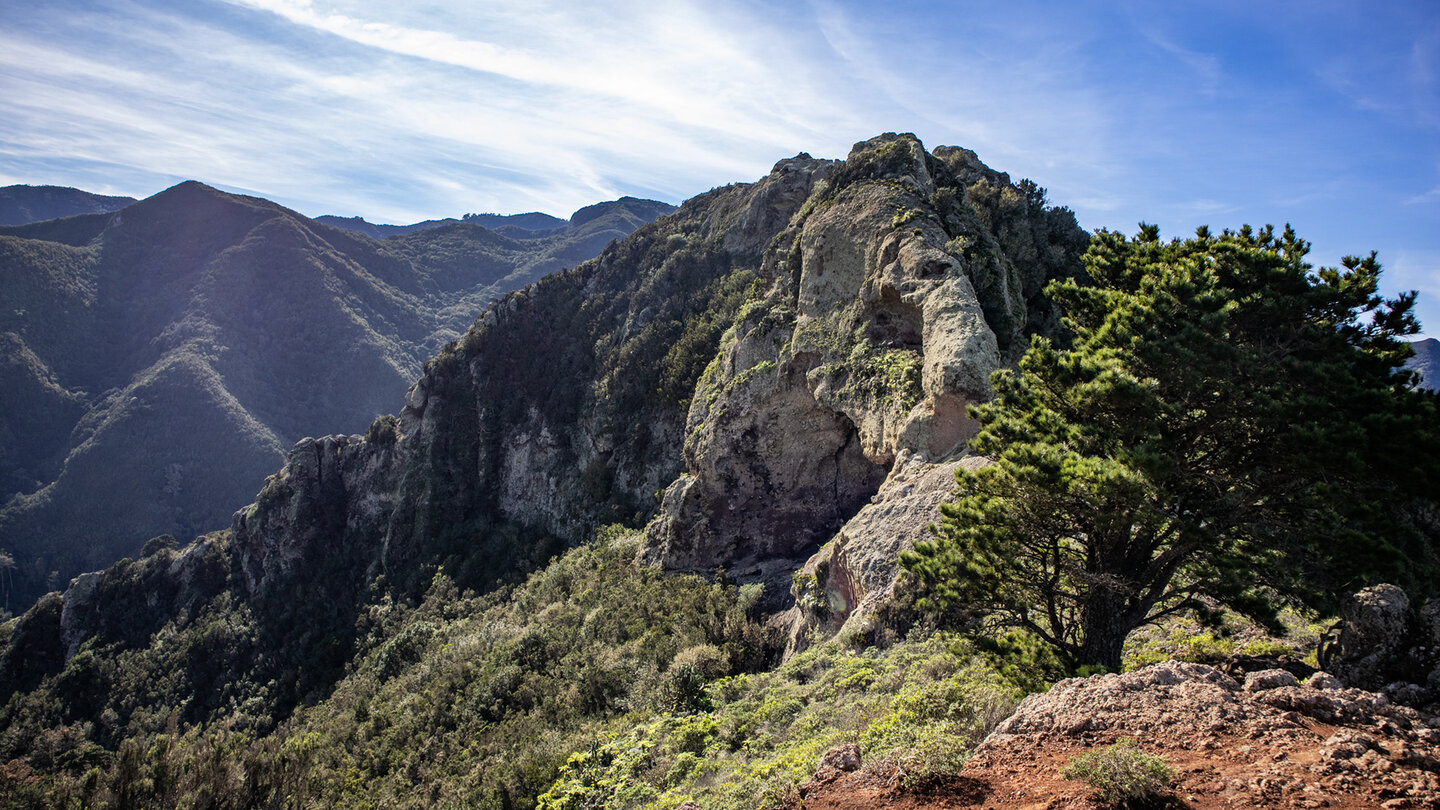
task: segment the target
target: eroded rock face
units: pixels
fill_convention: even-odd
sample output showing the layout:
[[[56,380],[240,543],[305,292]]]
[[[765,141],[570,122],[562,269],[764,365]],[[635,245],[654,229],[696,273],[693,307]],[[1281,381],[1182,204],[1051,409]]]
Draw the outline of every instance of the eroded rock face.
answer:
[[[827,538],[876,488],[885,472],[866,458],[854,425],[844,415],[819,404],[808,390],[802,370],[783,351],[793,329],[763,320],[736,325],[741,336],[728,346],[718,361],[722,369],[697,391],[685,453],[690,473],[667,488],[660,516],[651,524],[643,557],[672,569],[706,571],[723,565],[742,577],[764,579],[777,570],[787,577],[801,555]]]
[[[989,397],[989,375],[1009,360],[996,331],[1011,350],[1026,331],[1050,328],[1042,317],[1031,323],[1029,297],[1062,266],[1076,269],[1084,234],[1049,225],[1018,236],[1016,226],[1049,216],[1034,194],[1027,198],[964,150],[948,150],[944,160],[928,154],[912,135],[890,135],[857,144],[844,164],[829,170],[763,259],[771,285],[764,299],[747,307],[697,388],[687,420],[686,474],[666,489],[660,515],[650,524],[640,560],[677,570],[709,572],[720,566],[741,580],[765,580],[772,608],[797,566],[794,596],[803,608],[791,635],[799,646],[813,631],[834,632],[856,616],[857,625],[890,593],[896,573],[895,555],[920,537],[953,487],[954,467],[977,428],[966,407]],[[1022,272],[1006,251],[1008,245],[1034,245],[1036,232],[1046,245],[1045,262],[1036,251]],[[987,201],[979,208],[967,201],[972,194]]]
[[[918,454],[906,453],[898,459],[880,490],[795,575],[791,589],[797,605],[787,649],[790,655],[804,649],[815,636],[868,634],[875,629],[876,615],[894,595],[897,555],[930,536],[929,526],[937,520],[939,505],[950,497],[957,467],[974,468],[986,462],[978,457],[932,462]]]
[[[975,432],[963,410],[966,403],[988,398],[988,375],[1001,365],[998,348],[971,285],[958,260],[940,249],[948,239],[936,220],[920,216],[897,225],[906,212],[923,210],[920,197],[878,184],[864,188],[807,221],[798,241],[803,256],[792,354],[819,362],[806,373],[807,388],[819,403],[846,415],[857,427],[867,458],[887,468],[901,448],[943,457]]]
[[[364,441],[359,435],[302,439],[291,451],[284,467],[269,479],[254,504],[234,514],[232,553],[247,592],[259,593],[273,575],[283,580],[309,561],[342,553],[348,539],[353,543],[356,533],[372,536],[395,503],[389,467],[394,446]]]

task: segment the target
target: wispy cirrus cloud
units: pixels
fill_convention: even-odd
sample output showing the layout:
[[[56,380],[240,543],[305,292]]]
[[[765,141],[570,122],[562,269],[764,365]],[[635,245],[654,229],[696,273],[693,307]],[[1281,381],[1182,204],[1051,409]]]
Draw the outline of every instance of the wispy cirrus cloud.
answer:
[[[886,131],[913,131],[928,143],[969,146],[992,166],[1049,187],[1052,201],[1074,207],[1083,226],[1131,229],[1143,218],[1179,235],[1196,226],[1293,221],[1317,246],[1316,262],[1335,263],[1326,250],[1440,251],[1440,90],[1440,20],[1428,0],[1401,0],[1378,7],[1355,0],[1324,0],[1321,12],[1304,15],[1228,0],[1197,8],[1089,0],[1063,5],[1027,0],[996,6],[905,0],[880,10],[859,0],[820,0],[780,5],[748,0],[461,2],[382,3],[377,0],[79,0],[8,8],[0,39],[0,181],[56,183],[141,196],[188,177],[275,199],[310,214],[337,212],[402,222],[479,210],[568,212],[596,200],[628,193],[678,201],[717,184],[757,179],[776,160],[801,151],[842,158],[852,142]],[[1395,275],[1424,275],[1432,265],[1407,261]]]
[[[645,122],[639,133],[654,138],[665,128],[747,141],[777,142],[793,137],[796,120],[816,121],[815,128],[842,106],[801,93],[791,100],[809,114],[793,117],[755,97],[755,88],[781,84],[804,85],[807,64],[788,56],[778,36],[757,19],[725,18],[707,11],[705,4],[681,2],[667,4],[661,13],[645,4],[617,4],[604,14],[564,13],[557,7],[523,5],[531,12],[521,15],[517,5],[498,4],[452,22],[487,38],[393,23],[371,17],[386,7],[362,3],[320,6],[306,0],[229,0],[237,5],[270,12],[293,24],[317,30],[363,47],[483,74],[467,80],[486,86],[488,101],[504,106],[517,98],[525,109],[547,104],[565,111],[568,124],[581,134],[599,137],[618,134],[616,121]]]

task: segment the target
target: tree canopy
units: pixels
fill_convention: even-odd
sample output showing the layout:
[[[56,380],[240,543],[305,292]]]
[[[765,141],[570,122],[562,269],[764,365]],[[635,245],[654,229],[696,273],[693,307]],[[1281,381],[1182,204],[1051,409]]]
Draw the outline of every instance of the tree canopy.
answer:
[[[1434,509],[1440,441],[1437,398],[1402,367],[1411,350],[1401,337],[1418,332],[1411,292],[1387,301],[1377,294],[1380,266],[1375,257],[1346,257],[1341,268],[1314,269],[1304,261],[1309,246],[1290,230],[1198,231],[1194,239],[1161,241],[1156,227],[1143,224],[1135,239],[1102,230],[1083,259],[1088,278],[1052,281],[1046,292],[1065,312],[1069,346],[1035,336],[1016,373],[1004,369],[993,376],[994,399],[971,410],[982,426],[970,448],[993,462],[975,471],[959,471],[956,500],[944,506],[936,537],[901,559],[924,589],[923,604],[983,622],[1024,627],[1053,645],[1076,665],[1119,666],[1124,639],[1138,626],[1172,613],[1202,608],[1205,595],[1272,625],[1280,600],[1293,597],[1321,607],[1334,596],[1380,578],[1423,585],[1438,568]]]

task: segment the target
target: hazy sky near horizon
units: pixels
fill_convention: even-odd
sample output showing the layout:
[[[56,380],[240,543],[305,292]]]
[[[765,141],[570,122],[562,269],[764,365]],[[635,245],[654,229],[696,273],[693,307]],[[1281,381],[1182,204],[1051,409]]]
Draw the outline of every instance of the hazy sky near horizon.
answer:
[[[375,0],[62,0],[5,6],[0,19],[0,182],[63,185],[142,198],[187,178],[275,200],[310,216],[329,213],[402,223],[474,212],[544,211],[563,217],[582,205],[627,194],[677,202],[717,185],[758,179],[776,160],[802,152],[843,158],[853,143],[886,131],[913,131],[930,147],[949,143],[974,149],[990,166],[1048,187],[1050,201],[1074,209],[1082,227],[1134,231],[1139,220],[1158,223],[1165,235],[1189,235],[1197,225],[1291,224],[1314,245],[1312,262],[1334,266],[1344,254],[1379,250],[1389,292],[1419,288],[1426,331],[1440,334],[1440,2],[1143,2],[991,3],[822,0],[782,4],[727,0],[651,2],[379,2]]]

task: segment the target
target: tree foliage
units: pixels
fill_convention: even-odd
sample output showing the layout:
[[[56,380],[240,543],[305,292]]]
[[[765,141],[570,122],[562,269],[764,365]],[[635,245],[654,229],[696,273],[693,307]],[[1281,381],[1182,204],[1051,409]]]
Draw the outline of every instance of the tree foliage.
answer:
[[[1380,269],[1375,257],[1345,259],[1342,268],[1313,270],[1304,260],[1309,247],[1290,230],[1198,231],[1194,239],[1162,242],[1154,226],[1142,226],[1137,238],[1101,231],[1083,259],[1090,281],[1053,281],[1046,291],[1062,308],[1074,341],[1068,348],[1036,336],[1015,372],[996,373],[993,400],[972,410],[983,426],[971,447],[994,463],[958,474],[957,500],[944,506],[938,535],[902,560],[925,587],[927,605],[1034,631],[1077,664],[1118,668],[1123,641],[1132,629],[1170,613],[1203,608],[1202,594],[1262,620],[1272,619],[1278,598],[1292,596],[1323,604],[1325,597],[1382,576],[1423,582],[1435,567],[1435,532],[1407,519],[1415,502],[1434,496],[1439,438],[1435,393],[1416,388],[1413,375],[1400,369],[1410,350],[1400,337],[1417,332],[1412,293],[1387,302],[1376,294]]]

